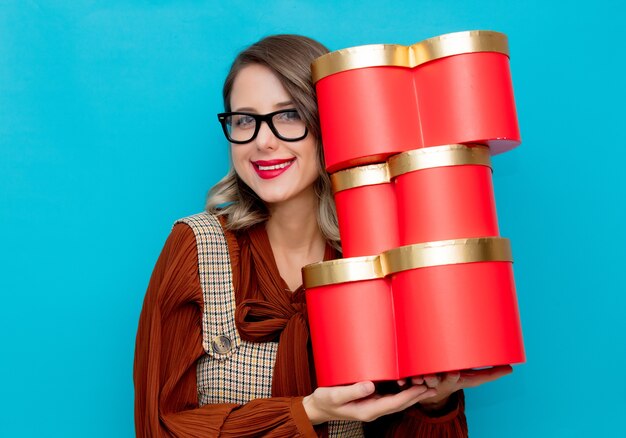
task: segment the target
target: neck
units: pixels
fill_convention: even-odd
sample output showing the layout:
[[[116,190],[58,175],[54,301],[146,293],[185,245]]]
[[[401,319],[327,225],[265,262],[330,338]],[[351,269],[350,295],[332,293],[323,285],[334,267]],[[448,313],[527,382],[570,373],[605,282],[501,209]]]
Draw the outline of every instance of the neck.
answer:
[[[317,220],[317,202],[315,192],[311,189],[300,196],[283,203],[269,205],[270,217],[266,224],[268,237],[273,248],[291,252],[294,251],[306,256],[318,253],[320,246],[325,247],[325,240],[319,228]]]
[[[317,203],[313,189],[310,190],[286,202],[269,206],[270,218],[266,224],[267,233],[277,267],[281,276],[291,291],[295,290],[302,282],[301,270],[303,266],[323,260],[326,242],[318,226],[316,213]]]

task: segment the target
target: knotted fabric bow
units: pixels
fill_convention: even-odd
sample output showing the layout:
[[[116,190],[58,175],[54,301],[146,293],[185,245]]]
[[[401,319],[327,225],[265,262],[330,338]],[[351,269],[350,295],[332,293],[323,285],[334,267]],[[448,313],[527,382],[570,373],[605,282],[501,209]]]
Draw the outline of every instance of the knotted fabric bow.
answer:
[[[302,396],[310,394],[313,390],[310,376],[308,347],[309,333],[306,314],[305,293],[300,289],[293,293],[288,289],[277,268],[264,225],[259,225],[249,230],[250,245],[242,245],[240,255],[241,271],[247,270],[249,274],[243,274],[239,287],[243,288],[256,287],[254,298],[247,298],[238,304],[235,315],[237,328],[242,339],[251,342],[279,341],[272,383],[272,393],[273,397]]]

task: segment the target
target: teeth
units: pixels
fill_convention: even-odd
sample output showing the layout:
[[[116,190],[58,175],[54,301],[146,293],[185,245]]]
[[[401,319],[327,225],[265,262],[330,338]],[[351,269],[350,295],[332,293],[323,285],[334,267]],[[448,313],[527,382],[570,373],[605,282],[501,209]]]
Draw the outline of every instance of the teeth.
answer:
[[[263,171],[274,170],[286,168],[288,166],[293,162],[291,161],[283,163],[277,165],[267,166],[263,166],[259,165],[258,168]]]

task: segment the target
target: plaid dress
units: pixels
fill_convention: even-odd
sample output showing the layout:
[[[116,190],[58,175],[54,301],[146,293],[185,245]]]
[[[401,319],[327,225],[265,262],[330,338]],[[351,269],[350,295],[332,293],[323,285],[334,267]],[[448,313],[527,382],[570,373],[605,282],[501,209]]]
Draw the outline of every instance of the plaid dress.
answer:
[[[177,221],[189,225],[194,232],[197,244],[199,276],[204,300],[202,323],[203,347],[206,354],[197,363],[197,374],[198,400],[201,406],[206,404],[229,403],[243,404],[253,399],[271,397],[272,378],[278,342],[250,342],[242,340],[239,335],[235,323],[235,311],[236,305],[228,246],[219,220],[211,214],[204,212]],[[363,437],[363,431],[361,422],[341,421],[330,421],[329,426],[329,437]]]

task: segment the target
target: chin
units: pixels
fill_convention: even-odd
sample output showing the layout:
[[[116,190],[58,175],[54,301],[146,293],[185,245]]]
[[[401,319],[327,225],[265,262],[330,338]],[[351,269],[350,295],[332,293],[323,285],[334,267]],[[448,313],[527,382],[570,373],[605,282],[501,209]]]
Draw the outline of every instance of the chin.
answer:
[[[275,205],[310,196],[315,199],[314,183],[318,175],[310,182],[301,180],[294,181],[295,178],[289,178],[273,180],[266,180],[256,181],[252,180],[253,184],[249,186],[265,204],[271,205]],[[290,176],[285,174],[280,177],[285,176]]]
[[[307,189],[302,190],[295,190],[297,191],[290,190],[286,191],[282,190],[270,191],[268,190],[256,192],[259,197],[265,204],[270,205],[277,205],[289,202],[298,199],[302,202],[303,196],[305,200],[308,196]]]
[[[285,194],[259,194],[259,198],[266,204],[270,205],[274,205],[282,203],[288,201],[293,197]]]

